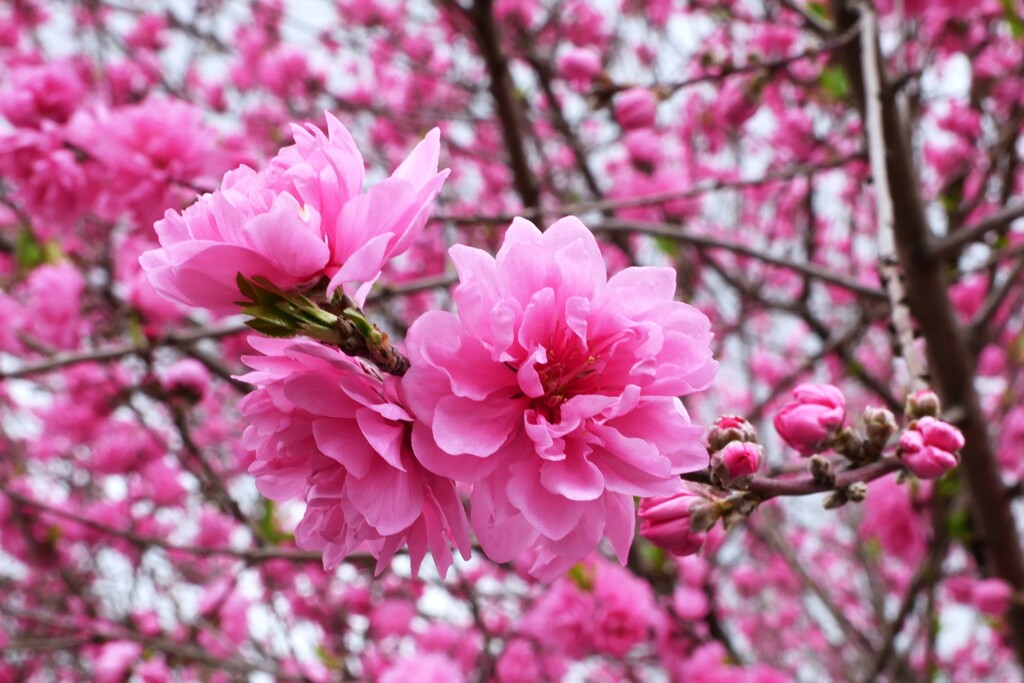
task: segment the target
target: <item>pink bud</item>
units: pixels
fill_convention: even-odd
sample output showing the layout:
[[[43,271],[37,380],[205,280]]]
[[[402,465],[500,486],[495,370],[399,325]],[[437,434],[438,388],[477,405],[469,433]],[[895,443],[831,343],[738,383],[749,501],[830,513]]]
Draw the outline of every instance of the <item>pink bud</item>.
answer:
[[[721,462],[731,479],[740,479],[752,476],[760,466],[763,450],[760,445],[746,442],[734,441],[725,446],[720,452]]]
[[[981,613],[993,616],[999,616],[1006,613],[1009,609],[1013,593],[1011,586],[1001,579],[989,578],[975,582],[971,590],[970,601]]]
[[[642,520],[640,532],[650,542],[678,556],[692,555],[701,550],[707,535],[694,529],[694,513],[700,514],[700,509],[708,506],[708,500],[687,488],[677,494],[644,499],[640,501],[639,515]]]
[[[839,389],[831,385],[823,384],[802,384],[793,391],[794,400],[784,406],[774,418],[775,428],[784,441],[803,455],[808,456],[820,451],[827,447],[829,439],[836,433],[842,424],[845,416],[845,400]]]
[[[586,48],[573,48],[558,59],[558,69],[561,76],[576,88],[582,90],[589,88],[593,80],[602,70],[601,58],[594,50]]]
[[[918,477],[924,479],[938,478],[957,465],[959,460],[956,453],[965,443],[962,433],[954,426],[931,417],[924,417],[911,424],[901,437],[899,443],[899,454],[907,468]]]
[[[615,101],[614,109],[615,117],[622,128],[628,130],[651,127],[655,124],[657,104],[654,94],[648,88],[632,87],[618,94]]]
[[[164,391],[172,395],[180,395],[197,402],[203,397],[207,389],[210,378],[209,372],[201,362],[192,358],[187,358],[178,361],[169,367],[160,377],[160,382]]]
[[[725,447],[729,442],[737,441],[757,443],[757,433],[751,424],[741,416],[720,416],[709,430],[708,437],[708,444],[711,451],[718,451]]]

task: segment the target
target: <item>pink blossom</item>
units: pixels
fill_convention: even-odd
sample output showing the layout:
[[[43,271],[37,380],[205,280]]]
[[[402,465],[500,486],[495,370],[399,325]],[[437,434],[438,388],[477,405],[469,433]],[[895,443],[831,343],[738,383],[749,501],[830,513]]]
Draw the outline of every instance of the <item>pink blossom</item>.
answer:
[[[472,524],[486,554],[497,561],[509,561],[535,543],[543,550],[530,572],[550,580],[590,553],[602,536],[608,537],[623,562],[633,536],[633,496],[669,495],[680,488],[679,473],[707,466],[707,454],[678,397],[708,386],[718,366],[710,357],[710,321],[693,307],[674,301],[675,274],[668,268],[627,268],[609,279],[595,238],[577,218],[556,221],[544,234],[526,220],[515,219],[496,258],[480,250],[458,245],[450,251],[462,280],[455,293],[459,316],[435,310],[420,317],[408,332],[407,346],[412,368],[403,380],[409,405],[420,420],[413,429],[413,445],[422,464],[438,474],[473,483]]]
[[[137,662],[142,652],[142,646],[137,643],[128,641],[113,641],[101,646],[95,659],[93,672],[94,680],[98,683],[118,683],[125,680],[133,664]]]
[[[206,392],[210,381],[210,374],[206,367],[199,361],[193,358],[185,358],[176,362],[160,374],[160,382],[162,390],[169,394],[183,396],[193,401],[200,401]]]
[[[337,567],[345,557],[365,544],[382,569],[399,549],[407,544],[415,573],[428,549],[442,574],[451,562],[450,541],[468,558],[469,544],[465,515],[453,483],[422,468],[410,449],[409,434],[412,418],[402,404],[397,377],[379,377],[339,351],[307,340],[285,340],[251,337],[250,344],[264,355],[243,358],[254,371],[240,378],[259,387],[243,399],[240,408],[250,423],[244,434],[244,443],[257,457],[250,469],[262,494],[277,501],[301,497],[308,503],[305,514],[295,531],[296,542],[301,548],[322,550],[325,569]]]
[[[521,619],[520,626],[523,634],[533,637],[537,642],[544,643],[570,657],[581,657],[590,652],[592,648],[593,630],[594,595],[582,592],[572,580],[563,578],[553,584],[537,601],[526,615]]]
[[[81,318],[82,299],[86,284],[82,275],[76,267],[67,261],[54,264],[46,264],[36,267],[28,277],[25,309],[27,333],[38,341],[60,348],[76,348],[81,342],[82,323]]]
[[[832,385],[820,384],[802,384],[793,391],[794,400],[786,404],[774,418],[775,428],[784,441],[803,455],[811,455],[827,447],[828,441],[841,425],[845,416],[845,399],[841,391]]]
[[[894,477],[887,477],[870,483],[868,497],[864,504],[864,516],[859,531],[863,537],[876,539],[885,553],[902,559],[909,564],[917,563],[925,553],[927,541],[924,519],[914,505],[907,487],[902,487],[897,484]]]
[[[590,87],[593,80],[602,70],[601,58],[595,50],[588,48],[572,48],[558,59],[558,68],[560,75],[578,90],[584,90]]]
[[[900,456],[907,468],[917,476],[923,479],[931,479],[938,478],[958,464],[959,460],[957,452],[965,443],[962,433],[954,426],[932,417],[924,417],[911,424],[901,437],[899,443]]]
[[[632,87],[618,94],[615,99],[614,109],[615,119],[623,129],[629,130],[652,127],[655,123],[657,104],[654,94],[650,89],[642,87]]]
[[[520,638],[512,641],[504,647],[496,662],[495,669],[499,683],[534,683],[544,678],[538,654],[529,641]]]
[[[1018,475],[1024,465],[1024,406],[1015,406],[1007,412],[1006,416],[1002,423],[998,439],[997,457],[1002,467],[1008,472]]]
[[[182,101],[151,98],[138,104],[77,114],[68,125],[68,136],[73,144],[84,151],[90,159],[100,163],[107,172],[104,211],[112,217],[127,209],[142,223],[147,225],[155,220],[169,207],[178,207],[192,192],[184,188],[205,178],[208,170],[216,167],[214,151],[215,130],[204,124],[202,110]]]
[[[456,662],[442,653],[430,652],[408,657],[400,660],[387,669],[379,679],[380,683],[410,683],[414,681],[418,683],[463,683],[466,679]]]
[[[238,272],[248,277],[263,276],[282,289],[291,289],[318,280],[329,258],[329,250],[321,235],[319,215],[286,193],[275,195],[266,185],[262,176],[244,166],[226,174],[219,192],[203,196],[181,214],[170,210],[155,226],[162,248],[143,253],[139,259],[152,285],[165,296],[195,306],[205,307],[220,313],[230,313],[238,310],[236,303],[241,297],[236,284]]]
[[[12,69],[7,80],[7,86],[0,94],[0,111],[13,126],[38,128],[46,121],[59,124],[65,123],[79,106],[86,89],[74,65],[66,61],[57,61],[49,64],[17,67]]]
[[[997,578],[990,578],[977,581],[971,586],[970,601],[981,613],[993,616],[999,616],[1004,614],[1009,610],[1013,596],[1013,588],[1006,582]]]
[[[363,161],[346,129],[328,113],[329,138],[313,126],[293,128],[296,144],[281,151],[263,174],[243,166],[226,174],[220,191],[202,197],[181,214],[170,210],[155,226],[162,248],[144,253],[140,259],[153,285],[167,297],[223,313],[233,312],[240,297],[235,275],[263,276],[284,290],[309,286],[324,276],[331,277],[328,293],[340,286],[361,305],[386,262],[407,249],[426,222],[429,208],[448,172],[438,173],[439,133],[433,130],[389,178],[362,194]]]
[[[620,659],[624,657],[637,645],[648,640],[657,610],[651,586],[632,573],[610,563],[600,562],[596,565],[596,574],[593,587],[595,604],[593,645],[596,650]]]
[[[686,556],[699,552],[706,539],[706,533],[694,526],[694,514],[710,503],[692,487],[688,486],[683,490],[672,495],[647,498],[641,500],[638,514],[642,520],[640,532],[642,536],[652,543],[678,556]]]
[[[292,126],[296,145],[283,149],[271,162],[267,174],[273,189],[289,193],[320,216],[321,231],[331,250],[325,273],[331,278],[328,295],[340,286],[361,305],[386,262],[409,249],[425,225],[432,203],[448,175],[448,170],[437,171],[440,148],[440,131],[434,128],[388,178],[362,193],[363,161],[349,133],[337,119],[327,113],[328,137],[315,126]]]

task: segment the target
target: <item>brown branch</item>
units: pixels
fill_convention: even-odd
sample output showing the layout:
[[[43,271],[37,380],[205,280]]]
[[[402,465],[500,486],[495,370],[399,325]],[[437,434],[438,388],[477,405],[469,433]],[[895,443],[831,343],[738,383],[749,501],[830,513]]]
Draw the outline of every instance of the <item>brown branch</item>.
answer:
[[[593,227],[594,232],[635,232],[669,239],[707,249],[723,249],[742,256],[746,256],[771,265],[787,269],[851,291],[870,300],[883,301],[887,298],[883,291],[831,271],[820,266],[792,261],[782,257],[774,256],[756,248],[744,244],[734,243],[708,236],[682,232],[679,226],[668,224],[609,220]]]

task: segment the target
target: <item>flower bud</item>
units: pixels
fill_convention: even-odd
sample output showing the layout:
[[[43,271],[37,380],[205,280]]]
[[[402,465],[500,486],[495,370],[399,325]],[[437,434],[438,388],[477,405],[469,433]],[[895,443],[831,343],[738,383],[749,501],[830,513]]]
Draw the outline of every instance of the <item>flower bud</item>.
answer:
[[[867,406],[864,411],[863,416],[868,443],[875,449],[882,450],[888,441],[899,428],[894,415],[889,409],[871,406]]]
[[[900,439],[898,453],[907,469],[920,478],[925,479],[938,478],[958,464],[959,460],[957,452],[965,443],[962,433],[954,426],[932,417],[925,417],[911,423]]]
[[[602,67],[600,55],[592,49],[584,48],[573,48],[558,59],[558,68],[560,75],[576,89],[583,90],[589,88],[595,77],[601,73]]]
[[[709,450],[713,452],[719,451],[731,442],[743,442],[758,443],[757,435],[752,425],[745,418],[738,416],[719,416],[708,432],[708,440]]]
[[[909,419],[914,420],[924,417],[933,417],[937,418],[941,412],[941,406],[939,398],[935,392],[929,389],[922,389],[914,392],[909,395],[906,402],[905,411]]]
[[[808,456],[826,449],[832,436],[839,430],[845,417],[845,400],[839,389],[831,385],[802,384],[793,391],[794,400],[784,406],[775,417],[773,422],[777,431],[784,441],[803,455]]]
[[[641,500],[638,514],[642,520],[640,532],[650,542],[678,556],[692,555],[699,551],[706,539],[705,533],[717,519],[717,506],[696,491],[695,487],[687,487],[674,495],[649,498]]]
[[[178,361],[166,369],[160,376],[160,385],[164,392],[171,396],[181,397],[190,402],[199,402],[206,393],[210,379],[210,375],[206,367],[196,359],[186,358]]]
[[[732,441],[711,456],[711,471],[714,482],[722,487],[735,486],[742,487],[750,481],[759,467],[764,455],[764,448],[758,444],[739,441]]]
[[[657,105],[654,93],[647,88],[639,87],[632,87],[620,93],[616,98],[614,106],[614,114],[617,121],[623,129],[628,130],[653,127],[655,122]]]

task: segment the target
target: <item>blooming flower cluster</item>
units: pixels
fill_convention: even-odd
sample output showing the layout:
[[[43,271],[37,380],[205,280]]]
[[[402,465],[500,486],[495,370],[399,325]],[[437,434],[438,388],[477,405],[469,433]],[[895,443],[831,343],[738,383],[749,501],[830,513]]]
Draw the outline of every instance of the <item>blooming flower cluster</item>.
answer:
[[[544,232],[521,218],[513,222],[496,257],[462,245],[450,250],[461,280],[454,294],[459,313],[428,311],[411,326],[406,341],[411,369],[400,378],[315,341],[252,339],[258,355],[244,359],[255,370],[241,379],[259,387],[241,405],[249,422],[245,444],[257,454],[251,469],[261,493],[278,500],[302,497],[308,506],[295,538],[302,548],[323,550],[325,566],[336,566],[344,556],[364,547],[383,565],[406,544],[416,569],[428,548],[442,573],[451,561],[450,542],[468,557],[468,526],[455,482],[469,486],[472,529],[486,555],[500,563],[534,551],[533,575],[550,581],[587,557],[604,537],[624,563],[635,532],[634,496],[669,496],[681,490],[680,474],[708,466],[700,427],[692,424],[678,397],[704,389],[715,375],[709,319],[693,307],[673,300],[677,280],[672,268],[630,267],[609,278],[597,240],[577,218],[560,219]],[[226,174],[222,188],[179,214],[170,210],[156,227],[163,248],[143,254],[141,261],[156,289],[186,303],[229,313],[244,295],[264,304],[300,306],[304,315],[326,315],[286,292],[306,292],[326,277],[325,304],[339,286],[358,307],[390,258],[408,249],[447,173],[437,173],[438,131],[432,131],[390,178],[362,195],[363,162],[344,126],[328,115],[329,137],[313,127],[295,129],[296,145],[282,150],[262,173],[243,167]],[[350,307],[346,320],[371,350],[386,338]],[[239,287],[257,276],[274,294]]]

